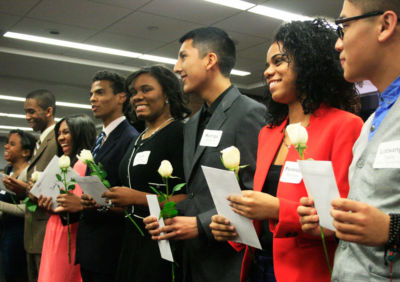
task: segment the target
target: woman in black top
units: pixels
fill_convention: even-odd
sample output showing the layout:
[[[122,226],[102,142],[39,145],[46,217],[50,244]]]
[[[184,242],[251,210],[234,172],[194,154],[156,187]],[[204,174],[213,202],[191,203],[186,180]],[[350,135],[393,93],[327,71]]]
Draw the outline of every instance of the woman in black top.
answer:
[[[162,66],[144,68],[130,75],[126,82],[126,89],[132,95],[131,102],[137,118],[145,122],[146,128],[131,144],[120,164],[120,175],[126,187],[114,187],[104,194],[114,205],[124,207],[131,211],[137,223],[143,231],[145,226],[140,218],[149,216],[146,195],[155,193],[148,187],[153,183],[163,184],[162,179],[157,171],[162,160],[169,160],[173,167],[173,175],[179,178],[170,179],[168,186],[172,187],[178,183],[184,182],[183,165],[183,124],[181,120],[187,116],[190,112],[184,101],[178,79],[172,72]],[[165,281],[171,278],[171,265],[168,261],[161,259],[157,242],[152,240],[147,232],[143,238],[139,232],[128,220],[116,277],[116,281]],[[172,200],[176,202],[186,198],[184,194],[173,195]],[[158,189],[164,189],[160,185]]]

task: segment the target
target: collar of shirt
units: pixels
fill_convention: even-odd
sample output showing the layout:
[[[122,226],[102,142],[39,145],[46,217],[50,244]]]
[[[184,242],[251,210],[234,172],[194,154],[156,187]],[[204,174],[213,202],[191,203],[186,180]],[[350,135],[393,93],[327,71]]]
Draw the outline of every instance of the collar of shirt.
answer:
[[[55,126],[55,124],[52,125],[47,128],[41,133],[39,138],[40,142],[40,143],[44,143],[43,142],[49,133],[53,130],[54,130]]]
[[[104,143],[108,137],[116,127],[126,119],[126,117],[125,116],[121,116],[113,121],[106,127],[104,127],[104,124],[102,130],[105,134],[104,138],[103,139],[102,144],[104,144]]]
[[[376,110],[374,119],[371,125],[369,137],[369,141],[373,137],[375,133],[387,114],[395,102],[396,102],[400,95],[400,76],[379,95],[379,104],[377,109]]]
[[[207,111],[208,116],[210,116],[210,118],[215,111],[218,106],[224,97],[233,87],[233,85],[230,85],[225,91],[219,95],[215,101],[208,107],[206,103],[204,103],[204,106],[202,114],[205,114]]]

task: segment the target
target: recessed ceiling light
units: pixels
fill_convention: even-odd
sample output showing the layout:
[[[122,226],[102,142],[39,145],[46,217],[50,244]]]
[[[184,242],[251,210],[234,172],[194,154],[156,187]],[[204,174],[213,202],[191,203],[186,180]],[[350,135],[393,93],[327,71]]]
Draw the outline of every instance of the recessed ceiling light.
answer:
[[[71,48],[100,53],[120,56],[151,61],[159,63],[174,64],[176,63],[176,59],[165,57],[151,55],[111,48],[99,46],[68,41],[55,39],[44,37],[12,32],[7,32],[2,36],[9,38],[17,39],[39,43],[58,46]],[[241,76],[252,74],[250,72],[246,72],[238,70],[233,70],[231,73],[234,75],[241,75],[236,73],[242,73]]]

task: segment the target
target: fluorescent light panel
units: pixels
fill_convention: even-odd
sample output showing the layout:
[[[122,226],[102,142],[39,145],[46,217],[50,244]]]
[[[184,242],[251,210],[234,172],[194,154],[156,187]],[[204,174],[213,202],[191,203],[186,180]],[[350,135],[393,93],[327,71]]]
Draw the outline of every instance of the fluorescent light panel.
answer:
[[[4,113],[0,112],[0,117],[16,118],[20,119],[24,119],[27,117],[25,116],[26,115],[20,114]],[[54,120],[58,122],[59,120],[60,122],[61,118],[55,118]]]
[[[262,5],[258,5],[258,6],[252,8],[247,11],[249,12],[265,16],[274,18],[288,22],[293,21],[301,21],[312,20],[312,18],[298,14],[293,13],[282,10],[277,9],[268,7]]]
[[[3,36],[5,37],[22,40],[51,45],[71,48],[88,51],[96,52],[105,54],[121,56],[131,58],[164,63],[174,65],[177,60],[175,59],[147,54],[145,54],[117,49],[110,48],[87,44],[55,39],[44,37],[12,32],[7,31]],[[233,70],[231,75],[244,76],[251,74],[252,73],[248,72],[237,70]]]
[[[65,102],[58,101],[56,104],[57,106],[66,107],[78,108],[87,109],[91,109],[91,105],[82,104]],[[0,100],[16,101],[21,102],[25,102],[26,98],[14,96],[4,95],[0,95]]]
[[[0,129],[4,129],[9,130],[19,129],[25,131],[33,131],[33,129],[28,127],[18,127],[14,126],[0,125]]]
[[[249,12],[265,16],[274,18],[288,22],[296,20],[303,21],[308,20],[312,20],[312,18],[298,14],[289,12],[282,10],[277,9],[268,7],[263,5],[256,5],[252,3],[244,1],[238,0],[204,0],[204,1],[213,3],[241,10],[246,10]]]
[[[255,6],[255,4],[249,2],[238,0],[206,0],[204,1],[209,2],[225,6],[241,10],[246,10],[250,8]]]

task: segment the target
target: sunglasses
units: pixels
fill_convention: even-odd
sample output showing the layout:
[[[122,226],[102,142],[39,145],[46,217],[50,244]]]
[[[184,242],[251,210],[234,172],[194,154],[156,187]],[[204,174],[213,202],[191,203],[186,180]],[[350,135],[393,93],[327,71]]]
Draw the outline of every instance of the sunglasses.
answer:
[[[374,11],[372,12],[366,13],[358,16],[345,18],[340,18],[335,20],[335,24],[337,25],[337,34],[340,39],[343,39],[344,35],[343,28],[342,24],[346,22],[362,19],[376,16],[384,14],[384,11]]]

